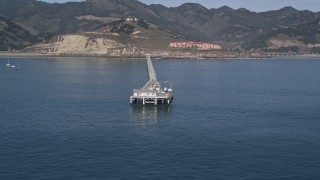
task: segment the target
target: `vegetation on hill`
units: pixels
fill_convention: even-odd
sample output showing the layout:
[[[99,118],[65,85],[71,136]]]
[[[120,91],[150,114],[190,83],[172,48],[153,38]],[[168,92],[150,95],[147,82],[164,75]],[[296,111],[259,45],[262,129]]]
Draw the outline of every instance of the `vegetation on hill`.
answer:
[[[11,21],[6,18],[0,16],[0,51],[7,51],[13,49],[20,49],[32,44],[36,43],[39,39],[35,36],[31,35],[28,31],[24,29],[15,23]]]
[[[292,46],[275,48],[270,48],[270,43],[268,42],[272,39],[279,39],[280,36],[286,36],[288,40],[289,39],[301,42],[301,44],[305,46],[314,44],[319,44],[320,42],[320,19],[317,19],[313,21],[314,22],[298,25],[298,26],[294,28],[290,28],[273,31],[256,39],[244,44],[243,47],[244,48],[248,50],[252,49],[256,49],[258,48],[264,50],[273,49],[278,51],[279,49],[282,51],[297,51],[297,44]],[[316,52],[316,49],[312,50]]]
[[[108,38],[125,45],[134,46],[140,48],[145,48],[166,49],[171,41],[175,41],[181,37],[167,31],[162,30],[162,29],[155,25],[147,22],[143,20],[139,19],[136,21],[126,21],[124,17],[123,19],[109,23],[107,23],[94,30],[94,32],[103,32]],[[111,33],[111,35],[107,33]]]

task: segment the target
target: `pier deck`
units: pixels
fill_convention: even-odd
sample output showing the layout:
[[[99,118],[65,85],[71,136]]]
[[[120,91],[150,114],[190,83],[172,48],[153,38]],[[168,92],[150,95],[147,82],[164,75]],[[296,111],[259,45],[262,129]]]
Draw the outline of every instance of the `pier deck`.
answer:
[[[133,94],[130,98],[130,103],[133,104],[140,104],[144,105],[148,104],[152,104],[156,105],[161,104],[168,104],[172,103],[173,97],[172,84],[170,88],[164,87],[166,88],[162,89],[161,84],[157,79],[156,73],[154,69],[150,55],[147,55],[147,64],[149,79],[147,83],[140,89],[135,89],[133,90]]]

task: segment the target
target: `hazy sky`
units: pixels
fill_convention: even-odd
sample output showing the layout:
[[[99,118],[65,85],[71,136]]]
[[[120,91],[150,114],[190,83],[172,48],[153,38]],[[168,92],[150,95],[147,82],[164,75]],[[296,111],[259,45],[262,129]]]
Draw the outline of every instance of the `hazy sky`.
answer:
[[[252,11],[256,11],[258,12],[270,10],[274,10],[279,9],[286,6],[291,6],[297,9],[302,10],[310,10],[316,12],[320,11],[320,0],[160,0],[162,1],[156,0],[139,0],[147,4],[162,4],[169,7],[175,7],[180,5],[184,3],[191,2],[199,3],[208,8],[217,8],[226,5],[235,9],[242,8],[240,7],[246,8]],[[43,0],[41,1],[52,2],[57,2],[64,3],[62,2],[72,1],[70,0]],[[73,1],[80,1],[82,0],[71,0]]]

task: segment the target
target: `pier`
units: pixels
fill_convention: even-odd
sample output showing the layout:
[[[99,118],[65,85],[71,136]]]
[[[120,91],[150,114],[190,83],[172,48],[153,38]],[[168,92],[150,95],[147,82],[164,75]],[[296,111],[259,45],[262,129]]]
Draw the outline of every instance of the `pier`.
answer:
[[[157,79],[156,73],[154,69],[150,55],[147,55],[146,60],[147,58],[147,65],[149,80],[141,89],[133,89],[133,94],[130,98],[130,103],[133,104],[140,104],[144,105],[151,104],[155,105],[162,104],[169,104],[172,102],[173,98],[173,94],[172,83],[168,81],[164,82],[171,86],[162,88],[160,83]]]

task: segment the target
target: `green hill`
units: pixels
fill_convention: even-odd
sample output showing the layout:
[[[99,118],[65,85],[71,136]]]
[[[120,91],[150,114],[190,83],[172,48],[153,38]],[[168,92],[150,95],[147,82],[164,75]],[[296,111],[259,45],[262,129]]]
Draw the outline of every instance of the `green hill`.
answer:
[[[32,44],[33,44],[39,41],[39,39],[35,36],[31,35],[28,31],[22,28],[22,27],[11,21],[6,18],[0,16],[0,51],[6,51],[12,49],[20,49]]]
[[[256,39],[244,44],[243,47],[246,49],[256,49],[258,48],[262,50],[278,50],[289,51],[293,49],[301,48],[303,49],[308,48],[312,48],[317,46],[317,44],[320,44],[320,18],[313,21],[314,22],[298,25],[297,27],[284,29],[273,31]],[[276,41],[279,42],[277,46],[273,43],[271,43]]]
[[[109,23],[103,25],[94,30],[94,32],[100,32],[105,36],[109,38],[107,39],[113,40],[121,44],[126,45],[132,46],[140,48],[161,49],[166,49],[171,41],[175,41],[182,38],[180,36],[163,30],[164,29],[160,28],[153,24],[151,24],[141,19],[134,21],[126,21],[124,17],[123,19]]]

